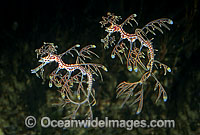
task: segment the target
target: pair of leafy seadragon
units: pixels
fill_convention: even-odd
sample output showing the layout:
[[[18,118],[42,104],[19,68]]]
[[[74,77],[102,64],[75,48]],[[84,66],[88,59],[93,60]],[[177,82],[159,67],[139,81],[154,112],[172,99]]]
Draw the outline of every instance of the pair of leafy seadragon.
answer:
[[[171,29],[165,24],[173,24],[173,21],[167,18],[163,18],[155,20],[147,24],[141,29],[137,28],[134,34],[130,34],[124,31],[123,26],[128,24],[132,26],[130,21],[134,21],[138,25],[137,21],[135,20],[136,14],[133,14],[126,19],[122,24],[116,24],[121,18],[120,16],[116,16],[112,13],[108,12],[106,17],[102,17],[103,21],[100,21],[101,27],[103,27],[106,25],[110,25],[104,29],[108,33],[105,38],[100,41],[104,43],[104,48],[114,45],[114,48],[111,54],[111,58],[115,58],[116,54],[118,56],[123,64],[123,60],[122,56],[123,54],[127,64],[127,70],[138,72],[138,69],[143,70],[144,74],[139,81],[131,83],[127,82],[123,82],[118,85],[116,90],[117,94],[117,98],[122,95],[125,95],[125,97],[122,107],[133,94],[136,87],[140,87],[140,90],[133,95],[137,97],[132,104],[138,103],[138,108],[135,114],[139,114],[141,111],[143,106],[144,84],[150,77],[154,78],[156,82],[154,89],[154,91],[158,89],[158,96],[155,102],[162,96],[164,101],[167,101],[167,94],[165,90],[162,85],[156,77],[153,71],[154,67],[158,68],[158,66],[164,69],[164,76],[167,72],[171,72],[171,69],[166,65],[154,59],[155,56],[152,42],[153,38],[149,39],[148,36],[149,33],[155,35],[155,29],[163,33],[162,26],[169,30]],[[97,47],[94,45],[89,45],[83,48],[78,51],[79,45],[77,44],[61,54],[57,54],[57,50],[58,46],[56,46],[52,43],[45,43],[40,49],[36,49],[37,57],[40,56],[40,60],[39,60],[42,64],[35,68],[30,71],[38,76],[44,78],[44,66],[52,62],[58,63],[57,67],[49,76],[49,87],[52,87],[52,83],[58,88],[61,95],[62,105],[71,104],[71,106],[74,106],[74,111],[69,117],[74,119],[81,105],[85,104],[88,108],[86,114],[87,118],[93,119],[92,107],[96,104],[95,94],[95,90],[92,86],[95,80],[94,75],[102,77],[100,70],[108,71],[106,67],[100,64],[86,63],[86,59],[91,59],[91,55],[99,56],[90,50]],[[74,64],[67,64],[61,59],[65,55],[70,55],[73,57],[75,57],[74,53],[76,53],[76,60]],[[115,36],[111,36],[114,32],[120,33],[120,37],[117,43],[115,43]],[[147,61],[145,65],[145,53],[143,52],[143,48],[147,48]],[[138,48],[136,43],[137,39],[140,44]],[[129,42],[129,46],[123,41],[125,40]]]

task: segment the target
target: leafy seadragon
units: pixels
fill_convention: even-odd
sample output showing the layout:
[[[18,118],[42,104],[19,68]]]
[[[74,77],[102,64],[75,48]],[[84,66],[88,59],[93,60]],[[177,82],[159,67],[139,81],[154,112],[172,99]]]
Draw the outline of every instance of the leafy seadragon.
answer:
[[[93,75],[100,75],[102,79],[102,76],[100,70],[101,69],[102,69],[107,72],[107,68],[101,64],[85,63],[85,59],[91,59],[91,54],[92,54],[98,57],[95,53],[90,50],[92,48],[96,48],[96,46],[94,45],[89,45],[83,48],[79,51],[75,48],[81,47],[78,44],[72,47],[63,53],[62,53],[58,55],[56,54],[57,50],[56,51],[57,46],[56,45],[55,47],[53,43],[44,43],[44,44],[40,49],[36,49],[37,57],[40,56],[40,60],[38,61],[42,63],[37,67],[36,68],[31,70],[31,73],[35,73],[39,78],[41,76],[43,79],[43,74],[44,70],[43,67],[48,64],[54,62],[58,63],[58,67],[49,75],[50,80],[49,83],[49,87],[52,87],[53,84],[60,89],[59,91],[61,95],[61,99],[63,100],[63,107],[67,104],[71,104],[76,106],[75,110],[73,112],[69,117],[71,118],[75,118],[75,116],[81,105],[86,104],[89,106],[88,112],[86,114],[91,120],[93,117],[92,108],[96,103],[95,95],[95,91],[92,86],[95,79],[94,79]],[[62,59],[63,56],[68,54],[74,57],[74,55],[72,51],[76,52],[77,56],[76,61],[74,64],[66,64]],[[40,72],[40,74],[37,73]]]
[[[123,23],[119,24],[116,23],[121,19],[122,19],[121,16],[116,16],[112,13],[108,12],[106,17],[102,17],[103,21],[100,21],[101,25],[101,27],[103,27],[108,24],[110,24],[110,26],[106,27],[105,31],[109,33],[107,35],[104,39],[100,40],[104,43],[104,48],[108,48],[110,44],[111,45],[114,44],[115,45],[113,50],[111,54],[111,58],[115,58],[116,54],[120,59],[123,64],[121,53],[125,56],[127,63],[127,69],[131,72],[133,68],[136,73],[138,70],[138,65],[137,67],[138,63],[145,72],[139,81],[133,83],[125,82],[120,83],[117,87],[117,97],[121,96],[123,94],[127,95],[122,105],[123,107],[124,103],[134,94],[132,93],[139,84],[142,88],[135,94],[133,95],[137,96],[138,96],[134,102],[132,104],[139,102],[139,106],[136,113],[138,114],[141,112],[143,105],[143,95],[144,91],[143,87],[144,83],[148,80],[148,78],[152,76],[156,80],[156,84],[154,89],[155,91],[158,87],[159,89],[159,93],[157,98],[156,101],[160,98],[161,94],[163,94],[163,100],[167,102],[167,96],[166,92],[161,84],[158,80],[153,72],[153,68],[156,63],[160,65],[160,67],[164,67],[164,75],[166,75],[166,71],[171,72],[171,69],[166,65],[154,59],[155,56],[152,42],[153,38],[149,39],[147,35],[149,33],[156,35],[154,31],[157,30],[163,33],[162,29],[161,28],[162,26],[170,30],[166,23],[169,24],[173,24],[172,20],[167,18],[163,18],[155,20],[147,24],[142,28],[137,28],[135,29],[135,33],[131,34],[127,32],[124,31],[123,26],[129,23],[132,27],[132,25],[130,21],[132,20],[138,25],[137,21],[135,20],[136,14],[133,14],[128,17]],[[146,58],[145,57],[142,51],[143,46],[147,48],[148,63],[145,65],[142,59]],[[116,32],[120,33],[120,38],[117,43],[116,45],[115,42],[115,36],[110,37],[112,36],[111,35]],[[123,40],[127,40],[131,44],[130,45],[129,49],[126,45],[123,41]],[[141,43],[139,49],[136,45],[136,41],[137,40]]]

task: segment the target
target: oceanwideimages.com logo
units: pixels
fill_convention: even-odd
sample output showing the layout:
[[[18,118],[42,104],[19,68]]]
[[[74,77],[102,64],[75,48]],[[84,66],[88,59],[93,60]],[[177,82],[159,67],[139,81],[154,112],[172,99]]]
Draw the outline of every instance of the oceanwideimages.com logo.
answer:
[[[127,130],[131,130],[134,128],[174,128],[175,126],[175,121],[173,120],[152,120],[148,122],[147,120],[111,120],[107,117],[106,116],[104,120],[99,120],[97,116],[94,120],[52,120],[48,117],[42,117],[40,121],[40,123],[41,127],[46,128],[50,128],[48,127],[55,128],[95,128],[99,127],[100,128],[126,128]],[[29,128],[33,128],[36,124],[37,123],[35,117],[31,116],[28,116],[25,120],[25,125]]]

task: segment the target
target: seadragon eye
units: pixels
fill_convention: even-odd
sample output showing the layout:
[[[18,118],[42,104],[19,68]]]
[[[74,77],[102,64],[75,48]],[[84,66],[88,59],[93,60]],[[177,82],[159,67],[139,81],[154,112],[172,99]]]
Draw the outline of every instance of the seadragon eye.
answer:
[[[55,59],[55,56],[51,56],[50,59]]]

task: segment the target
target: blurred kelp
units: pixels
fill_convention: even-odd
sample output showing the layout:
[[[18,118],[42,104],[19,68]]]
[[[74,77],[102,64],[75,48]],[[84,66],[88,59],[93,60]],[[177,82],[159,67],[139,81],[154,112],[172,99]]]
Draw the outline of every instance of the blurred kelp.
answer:
[[[177,4],[175,1],[148,1],[142,0],[135,1],[121,0],[117,2],[113,0],[109,1],[105,0],[103,1],[85,0],[87,1],[62,1],[47,2],[43,1],[38,3],[34,1],[12,1],[14,2],[3,1],[0,5],[2,20],[0,24],[1,53],[0,62],[0,134],[79,134],[145,134],[147,135],[152,134],[156,135],[179,134],[185,135],[192,134],[200,134],[200,103],[199,99],[200,93],[200,65],[198,61],[200,49],[200,44],[199,37],[200,33],[199,8],[199,0],[193,0],[191,1],[185,0]],[[97,47],[94,52],[101,57],[98,59],[93,59],[93,63],[100,63],[108,67],[109,72],[103,73],[104,81],[102,82],[96,78],[93,86],[96,91],[95,97],[98,102],[93,108],[93,115],[102,119],[107,116],[110,119],[123,119],[144,120],[174,119],[176,123],[176,128],[135,128],[129,132],[125,129],[109,128],[69,128],[65,129],[55,128],[42,128],[39,123],[33,129],[29,129],[25,126],[24,121],[27,116],[32,115],[39,121],[42,117],[47,116],[53,119],[60,119],[66,116],[67,107],[52,107],[52,103],[55,103],[59,94],[54,86],[51,90],[48,86],[48,81],[44,81],[44,85],[41,84],[41,80],[33,76],[30,71],[37,63],[36,55],[34,51],[36,48],[40,48],[43,41],[53,42],[59,45],[59,51],[64,52],[66,48],[70,48],[74,44],[95,44]],[[120,63],[120,60],[114,60],[110,58],[110,54],[111,48],[105,51],[101,39],[105,36],[105,32],[100,26],[101,17],[105,15],[108,11],[123,16],[129,16],[132,12],[137,14],[138,27],[143,26],[150,21],[162,17],[167,17],[172,19],[174,23],[170,28],[171,30],[162,35],[160,34],[154,39],[155,49],[160,50],[155,57],[158,60],[169,65],[172,71],[163,78],[161,73],[157,75],[166,90],[168,94],[168,101],[164,103],[160,101],[155,104],[156,95],[152,93],[153,80],[149,82],[145,89],[147,93],[144,95],[145,103],[142,112],[137,116],[133,110],[134,106],[125,105],[122,109],[120,106],[123,101],[116,99],[116,85],[123,81],[136,81],[142,75],[127,71],[126,67]],[[53,64],[46,71],[45,77],[57,66]],[[133,28],[127,27],[126,31],[133,34]],[[72,62],[74,58],[69,58],[68,61]],[[81,113],[86,110],[80,110]]]

